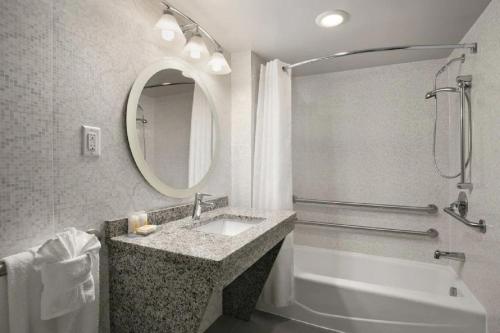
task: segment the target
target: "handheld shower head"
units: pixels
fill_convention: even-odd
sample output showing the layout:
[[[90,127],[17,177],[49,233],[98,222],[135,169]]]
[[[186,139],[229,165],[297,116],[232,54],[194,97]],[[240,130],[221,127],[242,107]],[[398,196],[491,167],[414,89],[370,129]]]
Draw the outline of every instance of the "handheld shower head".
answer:
[[[441,88],[435,89],[425,94],[425,99],[428,99],[433,97],[435,98],[437,94],[437,93],[444,92],[450,92],[457,93],[459,92],[457,88],[451,87],[445,87]]]

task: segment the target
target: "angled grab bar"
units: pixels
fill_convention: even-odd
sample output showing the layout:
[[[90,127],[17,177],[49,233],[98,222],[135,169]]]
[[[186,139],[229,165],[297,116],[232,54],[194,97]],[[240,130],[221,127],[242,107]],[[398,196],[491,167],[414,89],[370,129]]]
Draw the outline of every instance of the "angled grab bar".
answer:
[[[467,218],[463,217],[456,213],[452,207],[446,207],[442,210],[454,218],[468,226],[475,228],[477,228],[479,232],[486,233],[487,229],[486,223],[485,221],[481,219],[477,222],[473,222],[468,220]]]
[[[438,208],[435,204],[430,204],[424,207],[416,206],[394,205],[384,204],[351,202],[339,201],[320,200],[314,199],[300,198],[293,195],[293,202],[296,203],[314,204],[329,205],[333,205],[355,207],[377,209],[381,209],[397,211],[403,211],[419,213],[438,214]]]

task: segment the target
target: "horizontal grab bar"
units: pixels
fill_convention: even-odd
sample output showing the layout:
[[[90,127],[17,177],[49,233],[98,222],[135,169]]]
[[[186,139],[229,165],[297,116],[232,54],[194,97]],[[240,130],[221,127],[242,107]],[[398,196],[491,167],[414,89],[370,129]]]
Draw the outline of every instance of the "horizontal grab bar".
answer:
[[[293,196],[294,203],[318,204],[325,205],[333,205],[355,207],[368,208],[379,209],[383,209],[397,211],[407,211],[412,212],[434,214],[438,213],[438,208],[435,204],[430,204],[425,207],[416,206],[394,205],[382,204],[368,203],[352,202],[338,201],[324,200],[301,198]]]
[[[420,231],[401,229],[397,229],[378,227],[345,224],[324,222],[319,221],[303,220],[298,220],[294,223],[298,224],[311,225],[334,227],[339,228],[362,230],[374,231],[379,232],[385,232],[401,234],[423,237],[435,238],[439,236],[439,232],[435,229],[431,228],[425,231]]]
[[[6,266],[4,262],[2,261],[0,261],[0,276],[6,276],[7,274]],[[98,230],[94,229],[91,229],[87,230],[87,233],[91,234],[95,236],[100,240],[101,240],[100,232]]]
[[[474,222],[470,221],[464,217],[461,216],[455,212],[452,208],[448,207],[444,208],[443,207],[443,211],[466,225],[471,227],[476,228],[482,233],[486,233],[487,228],[486,223],[483,219],[479,220],[479,222]]]

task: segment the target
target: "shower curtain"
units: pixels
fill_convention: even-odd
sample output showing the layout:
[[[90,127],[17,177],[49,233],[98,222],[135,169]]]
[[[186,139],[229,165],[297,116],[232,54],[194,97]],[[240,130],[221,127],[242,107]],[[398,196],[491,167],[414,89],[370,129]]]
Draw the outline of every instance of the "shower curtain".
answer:
[[[274,60],[261,67],[256,118],[255,141],[255,148],[253,166],[253,198],[252,202],[253,208],[260,210],[293,210],[292,193],[291,127],[291,79],[289,74],[281,69],[284,64],[278,60]],[[284,306],[289,305],[293,298],[293,235],[290,234],[285,240],[271,272],[259,301],[277,306]]]
[[[213,140],[213,127],[211,110],[203,91],[196,83],[194,87],[191,121],[190,142],[189,153],[188,184],[190,188],[200,182],[207,172],[210,166],[212,158]]]

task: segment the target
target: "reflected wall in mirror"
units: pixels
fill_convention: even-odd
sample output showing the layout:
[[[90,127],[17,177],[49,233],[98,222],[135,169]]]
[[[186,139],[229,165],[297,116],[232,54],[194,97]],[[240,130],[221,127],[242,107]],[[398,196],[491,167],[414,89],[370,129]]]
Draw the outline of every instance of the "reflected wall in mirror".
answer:
[[[179,60],[163,61],[163,65],[157,65],[157,70],[148,69],[140,75],[131,91],[127,108],[127,132],[132,153],[141,172],[151,185],[164,194],[176,197],[183,197],[191,195],[201,186],[211,169],[216,146],[216,119],[211,99],[206,89],[193,68]]]

